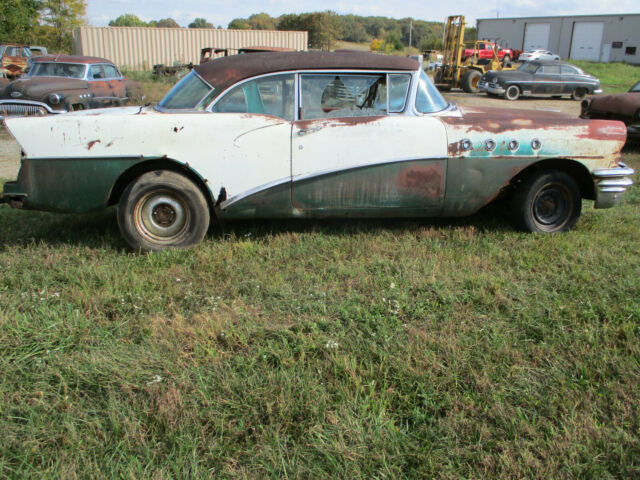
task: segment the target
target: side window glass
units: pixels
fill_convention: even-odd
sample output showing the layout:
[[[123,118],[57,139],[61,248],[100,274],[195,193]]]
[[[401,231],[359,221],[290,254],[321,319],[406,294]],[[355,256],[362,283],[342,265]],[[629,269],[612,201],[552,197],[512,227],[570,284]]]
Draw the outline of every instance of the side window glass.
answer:
[[[553,66],[547,65],[545,66],[544,66],[540,69],[540,73],[547,74],[560,74],[560,67],[558,66]]]
[[[89,75],[89,79],[103,79],[104,77],[103,70],[102,72],[102,67],[99,65],[92,65],[90,68]]]
[[[31,51],[27,48],[23,48],[22,53],[22,55],[23,57],[27,57],[31,56]]]
[[[116,68],[112,65],[105,65],[103,66],[104,70],[105,78],[115,78],[119,76]]]
[[[404,111],[411,77],[409,74],[389,74],[389,112],[396,113]]]
[[[246,82],[230,90],[213,106],[212,111],[224,113],[255,113],[272,115],[290,121],[294,120],[294,74],[271,76]]]
[[[415,104],[416,110],[421,113],[431,113],[440,111],[445,109],[449,105],[447,103],[427,76],[424,71],[421,71],[418,86]]]
[[[567,75],[577,75],[578,73],[574,68],[567,66],[562,66],[561,69],[562,74]]]
[[[386,75],[325,74],[320,75],[301,75],[301,119],[330,118],[364,116],[378,116],[387,114],[387,98]]]

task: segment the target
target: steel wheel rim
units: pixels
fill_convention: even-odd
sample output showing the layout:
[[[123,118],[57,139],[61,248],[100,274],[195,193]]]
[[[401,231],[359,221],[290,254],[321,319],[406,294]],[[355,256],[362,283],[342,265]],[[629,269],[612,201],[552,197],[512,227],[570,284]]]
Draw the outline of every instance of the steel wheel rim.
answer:
[[[534,219],[541,229],[547,231],[553,231],[561,228],[569,219],[572,203],[573,203],[570,191],[567,187],[561,184],[553,184],[546,186],[537,193],[532,205],[533,215]]]
[[[184,199],[174,192],[163,190],[150,192],[141,197],[136,204],[133,217],[135,226],[140,234],[150,240],[160,243],[172,243],[185,232],[189,223],[190,212]]]

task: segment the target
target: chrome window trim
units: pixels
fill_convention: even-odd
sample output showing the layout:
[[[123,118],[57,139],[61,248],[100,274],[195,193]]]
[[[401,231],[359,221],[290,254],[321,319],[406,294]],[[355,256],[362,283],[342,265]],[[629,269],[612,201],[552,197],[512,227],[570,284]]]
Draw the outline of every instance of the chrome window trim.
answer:
[[[163,113],[168,113],[172,112],[179,113],[203,113],[208,111],[206,108],[202,110],[197,110],[197,108],[200,104],[215,88],[201,76],[198,73],[194,68],[188,75],[194,74],[209,87],[208,92],[196,103],[195,107],[190,108],[176,109],[169,109],[165,107],[160,106],[158,102],[153,108],[157,111]],[[166,96],[163,97],[163,101]]]
[[[300,120],[301,94],[301,75],[310,74],[376,74],[380,75],[397,74],[406,74],[410,75],[410,84],[408,90],[407,99],[409,99],[413,85],[413,76],[416,71],[406,70],[382,70],[338,69],[322,69],[314,70],[305,69],[303,70],[286,70],[253,76],[235,83],[218,94],[215,98],[203,111],[213,113],[212,109],[218,101],[232,89],[247,82],[257,79],[273,76],[288,74],[295,74],[295,121]],[[406,104],[403,112],[393,113],[395,114],[407,112]],[[392,113],[387,112],[387,116]],[[388,101],[387,103],[387,110],[388,110]]]

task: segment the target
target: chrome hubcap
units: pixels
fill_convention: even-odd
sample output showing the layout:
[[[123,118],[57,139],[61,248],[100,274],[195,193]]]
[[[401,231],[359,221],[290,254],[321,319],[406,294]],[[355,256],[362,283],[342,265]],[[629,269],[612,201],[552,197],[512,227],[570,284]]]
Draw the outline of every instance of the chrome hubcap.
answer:
[[[141,234],[155,241],[171,241],[184,232],[189,220],[189,212],[183,199],[171,192],[163,191],[161,192],[152,192],[147,194],[140,199],[136,205],[134,213],[134,219],[136,227]]]

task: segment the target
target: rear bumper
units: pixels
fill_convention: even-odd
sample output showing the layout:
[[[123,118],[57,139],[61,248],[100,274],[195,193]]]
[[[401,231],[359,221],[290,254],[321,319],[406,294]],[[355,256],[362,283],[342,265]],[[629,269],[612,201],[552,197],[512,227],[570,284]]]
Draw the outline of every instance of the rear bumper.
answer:
[[[635,173],[634,170],[628,167],[624,163],[619,163],[619,167],[607,169],[595,169],[592,174],[595,182],[596,198],[594,207],[599,209],[612,207],[618,204],[627,188],[634,183],[629,177]]]

